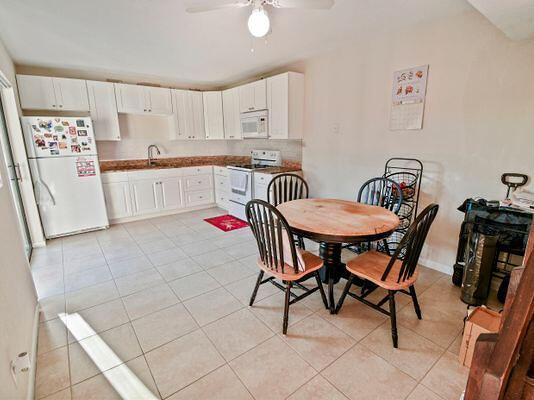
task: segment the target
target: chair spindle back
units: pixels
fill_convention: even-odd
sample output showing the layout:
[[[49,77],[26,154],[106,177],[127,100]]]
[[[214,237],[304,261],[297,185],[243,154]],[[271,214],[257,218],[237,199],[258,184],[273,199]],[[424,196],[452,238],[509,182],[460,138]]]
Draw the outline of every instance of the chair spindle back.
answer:
[[[296,174],[288,173],[278,175],[272,179],[267,188],[268,198],[268,202],[275,206],[289,201],[308,198],[309,192],[309,188],[307,183],[303,178]]]
[[[401,188],[399,184],[392,180],[384,177],[377,177],[367,180],[361,187],[358,193],[357,201],[361,203],[383,207],[397,214],[403,202],[403,197]]]

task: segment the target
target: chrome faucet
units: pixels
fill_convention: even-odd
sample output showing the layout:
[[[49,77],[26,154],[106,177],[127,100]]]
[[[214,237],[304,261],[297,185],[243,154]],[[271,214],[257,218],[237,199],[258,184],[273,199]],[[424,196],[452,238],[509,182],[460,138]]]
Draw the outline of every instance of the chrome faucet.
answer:
[[[148,166],[151,167],[154,163],[152,152],[153,149],[156,149],[157,153],[157,155],[160,155],[161,153],[159,149],[156,145],[152,144],[153,145],[149,145],[147,151]]]

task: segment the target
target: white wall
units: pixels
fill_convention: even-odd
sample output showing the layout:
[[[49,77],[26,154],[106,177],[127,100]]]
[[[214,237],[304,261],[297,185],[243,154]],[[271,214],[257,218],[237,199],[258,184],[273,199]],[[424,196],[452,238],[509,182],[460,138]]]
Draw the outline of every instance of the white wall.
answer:
[[[0,191],[0,335],[0,398],[25,398],[30,374],[19,374],[18,384],[16,387],[10,375],[9,361],[21,352],[31,351],[33,326],[36,302],[36,297],[28,263],[25,256],[22,239],[8,182],[5,160],[0,148],[0,171],[4,184]],[[0,70],[15,85],[15,74],[13,64],[2,43],[0,43]]]
[[[358,188],[368,178],[382,173],[385,160],[392,156],[416,157],[424,161],[423,203],[438,202],[441,208],[422,256],[428,266],[451,268],[455,257],[459,228],[463,215],[455,209],[468,197],[480,196],[492,199],[503,199],[506,189],[499,181],[503,172],[522,172],[534,177],[534,80],[532,74],[534,63],[534,41],[513,42],[477,12],[469,12],[461,16],[415,27],[409,30],[373,36],[343,46],[335,51],[309,60],[304,64],[306,85],[306,133],[303,150],[303,168],[314,196],[354,199]],[[388,126],[393,71],[423,64],[430,64],[424,127],[421,131],[389,131]],[[338,137],[332,133],[333,123],[340,123],[341,133]]]

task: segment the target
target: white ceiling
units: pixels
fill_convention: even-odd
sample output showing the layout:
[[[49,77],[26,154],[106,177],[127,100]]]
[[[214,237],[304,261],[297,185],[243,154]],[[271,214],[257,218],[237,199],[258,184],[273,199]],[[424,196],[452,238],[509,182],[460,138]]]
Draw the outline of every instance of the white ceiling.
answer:
[[[469,0],[470,3],[500,29],[511,39],[516,40],[522,40],[534,37],[534,0]]]
[[[342,41],[352,40],[383,29],[394,30],[420,22],[456,15],[472,7],[464,0],[337,0],[332,10],[270,10],[273,32],[266,40],[252,40],[245,25],[250,9],[226,9],[199,14],[186,14],[185,7],[194,4],[196,0],[1,0],[0,5],[0,37],[17,64],[70,69],[97,70],[157,77],[184,84],[226,85],[280,67],[334,47]],[[250,51],[252,44],[256,51]]]

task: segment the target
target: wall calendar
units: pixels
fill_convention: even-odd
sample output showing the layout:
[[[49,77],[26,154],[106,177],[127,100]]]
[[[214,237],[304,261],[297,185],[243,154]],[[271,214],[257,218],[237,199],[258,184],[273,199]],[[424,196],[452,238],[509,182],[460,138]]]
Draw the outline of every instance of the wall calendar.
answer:
[[[390,130],[417,130],[422,129],[428,72],[429,66],[426,65],[394,72],[392,94],[392,102],[390,118]]]

